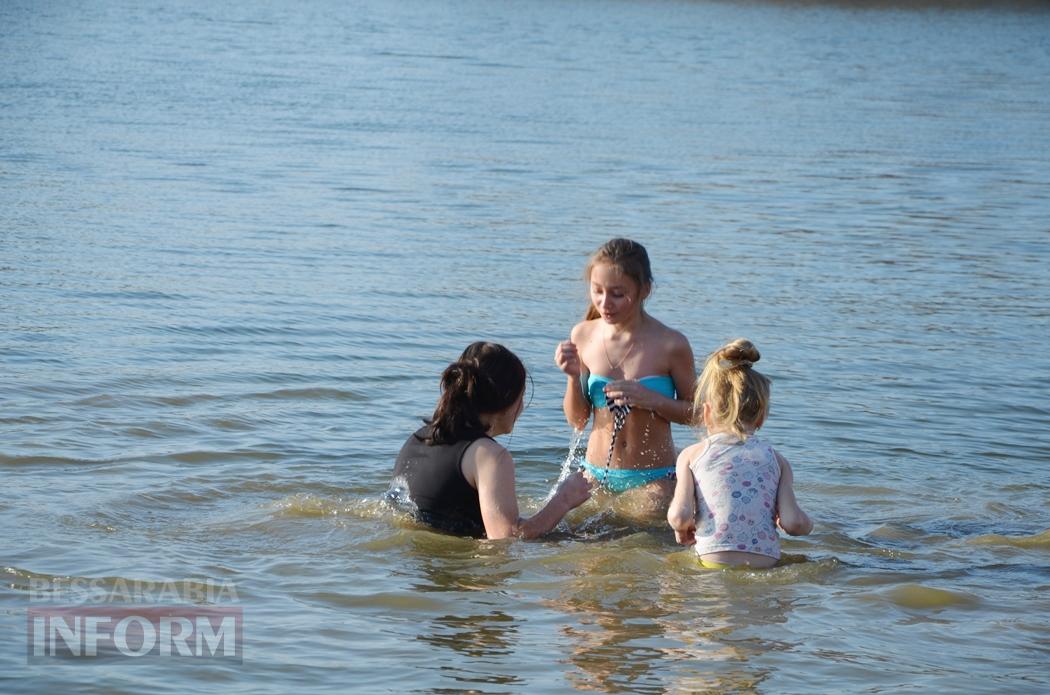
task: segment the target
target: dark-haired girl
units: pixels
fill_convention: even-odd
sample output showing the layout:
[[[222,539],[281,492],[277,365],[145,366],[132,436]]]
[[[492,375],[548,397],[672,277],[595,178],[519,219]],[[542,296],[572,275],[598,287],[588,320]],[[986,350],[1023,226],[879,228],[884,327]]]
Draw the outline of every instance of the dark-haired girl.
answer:
[[[695,383],[695,366],[692,348],[684,335],[665,325],[647,313],[643,305],[652,290],[653,277],[647,252],[641,244],[627,239],[612,239],[592,254],[583,275],[590,289],[591,302],[584,320],[573,327],[570,339],[558,345],[554,362],[569,377],[562,405],[568,422],[576,429],[584,429],[593,414],[593,425],[587,447],[584,469],[607,489],[617,493],[639,488],[649,497],[666,503],[674,490],[675,456],[670,423],[689,423],[693,419],[691,398]],[[614,439],[615,414],[610,405],[628,405],[631,409]]]
[[[545,506],[530,518],[520,519],[515,487],[514,463],[510,453],[492,437],[510,433],[523,408],[527,373],[523,364],[509,349],[495,343],[475,342],[466,349],[459,359],[447,367],[442,375],[440,398],[432,417],[406,441],[396,461],[390,497],[408,502],[417,518],[432,527],[453,533],[498,539],[510,537],[534,538],[553,529],[567,513],[590,497],[590,483],[579,472],[563,480]]]

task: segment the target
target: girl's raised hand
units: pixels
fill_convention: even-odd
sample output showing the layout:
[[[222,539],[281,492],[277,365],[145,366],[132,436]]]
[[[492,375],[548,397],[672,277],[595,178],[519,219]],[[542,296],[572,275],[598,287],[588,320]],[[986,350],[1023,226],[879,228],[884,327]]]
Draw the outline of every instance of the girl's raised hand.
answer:
[[[581,364],[577,347],[571,340],[560,342],[556,349],[555,356],[555,362],[559,369],[567,375],[571,377],[579,378],[581,374]]]

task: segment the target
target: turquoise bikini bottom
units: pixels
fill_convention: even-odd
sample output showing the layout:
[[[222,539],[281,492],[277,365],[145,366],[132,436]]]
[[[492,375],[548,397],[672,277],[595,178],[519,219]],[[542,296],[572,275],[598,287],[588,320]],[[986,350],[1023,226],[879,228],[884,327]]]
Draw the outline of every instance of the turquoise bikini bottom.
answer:
[[[600,483],[612,492],[618,493],[662,479],[675,479],[676,467],[672,466],[664,468],[642,469],[612,469],[596,466],[584,460],[581,467]]]

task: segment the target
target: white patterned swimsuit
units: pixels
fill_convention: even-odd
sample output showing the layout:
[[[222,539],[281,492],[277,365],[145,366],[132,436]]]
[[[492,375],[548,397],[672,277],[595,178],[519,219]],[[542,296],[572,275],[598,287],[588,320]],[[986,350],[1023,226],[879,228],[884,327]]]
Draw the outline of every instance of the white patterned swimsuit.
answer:
[[[689,466],[694,476],[698,512],[695,549],[698,555],[722,551],[738,551],[754,553],[780,559],[779,536],[775,523],[776,499],[780,475],[780,468],[772,447],[752,435],[742,442],[732,434],[719,433],[706,438],[707,445]]]

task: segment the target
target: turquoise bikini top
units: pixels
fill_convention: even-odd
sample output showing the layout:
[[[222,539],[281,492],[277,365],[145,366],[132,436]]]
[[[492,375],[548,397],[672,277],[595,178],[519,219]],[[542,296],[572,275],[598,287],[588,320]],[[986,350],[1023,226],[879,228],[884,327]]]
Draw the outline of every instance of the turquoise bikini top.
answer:
[[[608,377],[591,373],[587,380],[586,392],[593,406],[600,408],[608,406],[604,389],[606,385],[615,380]],[[637,380],[645,387],[673,399],[677,396],[673,379],[668,375],[650,376],[642,377]]]

